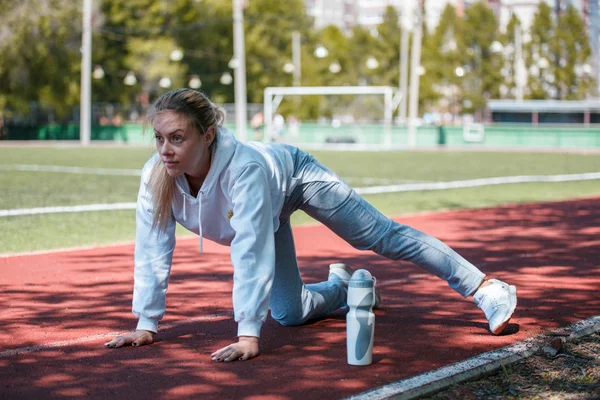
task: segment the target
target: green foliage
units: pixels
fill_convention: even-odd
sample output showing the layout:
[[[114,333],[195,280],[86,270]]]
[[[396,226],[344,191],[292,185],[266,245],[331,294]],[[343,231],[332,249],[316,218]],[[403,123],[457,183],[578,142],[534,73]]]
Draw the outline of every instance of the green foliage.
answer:
[[[574,100],[584,98],[587,90],[594,85],[595,80],[588,74],[584,70],[584,66],[591,56],[591,51],[583,19],[571,4],[565,12],[560,15],[553,43],[554,56],[558,61],[559,68],[555,69],[555,84],[558,89],[558,98],[568,100]]]
[[[515,80],[516,72],[515,60],[516,48],[516,34],[517,30],[522,30],[521,23],[517,15],[513,13],[507,25],[505,33],[501,37],[501,42],[504,47],[505,62],[501,70],[504,80],[503,84],[501,85],[501,91],[500,98],[514,98],[514,92],[516,85],[516,78]],[[504,88],[506,94],[502,93],[502,85]]]
[[[501,54],[493,53],[490,49],[491,44],[500,39],[497,18],[493,11],[482,2],[477,2],[466,10],[463,34],[463,42],[461,48],[465,49],[465,56],[464,60],[466,73],[463,85],[465,98],[469,101],[470,107],[465,107],[465,111],[480,113],[485,109],[487,99],[499,98],[499,88],[502,81],[500,71],[503,60]]]
[[[0,9],[0,18],[3,22],[0,34],[0,105],[19,112],[27,112],[30,102],[36,102],[43,106],[52,106],[58,118],[66,116],[79,101],[79,88],[81,20],[77,2],[72,5],[59,0],[12,0]]]
[[[283,64],[292,61],[292,32],[297,31],[305,37],[310,29],[310,22],[305,12],[303,0],[291,0],[283,2],[276,0],[256,0],[250,1],[245,13],[247,22],[246,31],[246,47],[248,90],[248,97],[251,102],[262,102],[264,88],[270,86],[292,86],[292,76],[283,71]],[[302,61],[309,61],[304,56]]]
[[[431,95],[432,101],[441,100],[439,104],[443,109],[459,114],[461,107],[459,93],[463,78],[456,75],[456,69],[463,66],[462,55],[465,52],[460,50],[462,31],[462,20],[456,15],[456,10],[451,4],[447,4],[442,13],[439,22],[434,31],[423,45],[423,64],[427,72],[421,79],[432,81],[431,87],[435,90],[435,95]],[[433,108],[432,104],[429,108]]]
[[[574,7],[570,6],[560,14],[557,21],[553,19],[551,7],[545,3],[541,2],[535,15],[531,29],[531,41],[525,45],[526,55],[526,64],[532,66],[529,71],[528,82],[528,98],[537,99],[552,98],[570,100],[583,99],[596,94],[595,87],[595,79],[589,74],[591,51],[583,19]]]
[[[540,99],[551,98],[549,91],[555,90],[553,85],[555,68],[553,65],[554,57],[550,48],[550,44],[555,34],[556,27],[552,18],[552,10],[549,5],[544,2],[540,2],[536,12],[530,29],[531,41],[524,45],[526,65],[535,65],[538,70],[538,74],[530,74],[528,78],[528,94],[526,97],[532,99]]]
[[[92,82],[92,98],[94,102],[134,103],[144,93],[151,101],[166,90],[187,85],[191,76],[199,76],[203,90],[217,103],[234,102],[234,86],[221,84],[220,79],[224,73],[235,74],[228,64],[233,56],[232,1],[212,0],[95,0],[93,14],[93,67],[101,65],[105,76]],[[387,8],[381,24],[374,31],[356,26],[345,32],[332,25],[316,31],[305,11],[304,0],[250,0],[244,12],[248,102],[262,103],[264,88],[268,86],[292,86],[294,75],[283,72],[283,66],[292,61],[292,32],[301,34],[301,85],[306,86],[375,85],[399,86],[400,29],[397,11],[392,7]],[[0,15],[3,25],[0,32],[0,109],[26,112],[32,102],[54,109],[58,119],[65,118],[79,105],[81,58],[81,1],[43,0],[3,0]],[[482,0],[469,5],[463,17],[457,16],[456,9],[448,3],[437,25],[431,32],[423,30],[421,61],[426,73],[420,77],[420,111],[450,111],[455,114],[465,112],[481,114],[488,98],[514,97],[514,31],[521,23],[513,15],[504,33],[500,32],[496,15]],[[531,37],[531,42],[524,41],[523,53],[528,74],[524,95],[528,98],[583,99],[595,95],[596,82],[590,74],[591,52],[582,16],[571,6],[555,20],[552,7],[541,1],[530,30],[522,33]],[[331,116],[344,109],[351,113],[368,115],[369,107],[377,109],[376,102],[357,102],[355,97],[314,96],[297,99],[286,97],[279,110],[285,115],[293,114],[303,119]],[[134,86],[125,86],[123,79],[130,70],[138,79]],[[329,50],[328,56],[319,59],[312,54],[320,44]],[[183,59],[175,62],[168,57],[175,48],[183,51]],[[491,51],[490,46],[496,40],[504,45],[504,54]],[[159,87],[161,77],[168,77],[172,83],[170,88]],[[366,61],[372,57],[378,62],[377,68],[367,68]],[[458,67],[465,69],[464,77],[458,77],[455,72]],[[330,66],[338,63],[340,72],[331,72]]]

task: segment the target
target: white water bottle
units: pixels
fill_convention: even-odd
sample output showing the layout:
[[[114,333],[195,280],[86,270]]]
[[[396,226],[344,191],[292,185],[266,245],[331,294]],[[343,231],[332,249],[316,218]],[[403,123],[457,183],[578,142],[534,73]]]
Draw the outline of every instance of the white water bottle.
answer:
[[[349,282],[348,291],[347,302],[349,310],[346,316],[347,328],[347,356],[348,364],[361,366],[371,364],[374,338],[375,316],[372,310],[375,300],[375,296],[374,279],[368,270],[362,269],[358,269],[352,276]]]

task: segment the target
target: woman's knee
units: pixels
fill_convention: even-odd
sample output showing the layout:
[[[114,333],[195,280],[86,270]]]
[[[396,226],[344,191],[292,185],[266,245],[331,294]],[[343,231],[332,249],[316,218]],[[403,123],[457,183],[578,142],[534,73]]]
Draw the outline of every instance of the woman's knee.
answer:
[[[288,310],[278,313],[270,312],[273,319],[283,326],[292,326],[304,324],[305,320],[302,310]]]

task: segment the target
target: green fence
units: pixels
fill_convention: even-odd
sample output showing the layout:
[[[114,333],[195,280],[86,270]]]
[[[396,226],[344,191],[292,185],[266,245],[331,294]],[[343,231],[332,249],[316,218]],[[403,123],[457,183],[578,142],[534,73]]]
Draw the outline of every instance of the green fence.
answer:
[[[521,148],[600,148],[600,125],[580,126],[563,126],[507,124],[491,124],[489,125],[474,125],[467,129],[462,126],[422,126],[417,129],[416,138],[417,147],[425,148],[443,145],[449,147]],[[302,123],[296,132],[288,129],[279,140],[300,145],[318,145],[330,143],[354,143],[364,145],[385,145],[385,139],[383,124],[356,124],[334,127],[329,124]],[[79,140],[79,125],[47,125],[39,127],[22,127],[10,129],[4,139],[13,140]],[[121,126],[93,126],[91,134],[94,141],[108,141],[123,142],[135,144],[148,143],[152,142],[152,134],[143,136],[143,126],[138,123],[127,123]],[[391,130],[391,144],[395,147],[408,147],[408,131],[406,127],[394,126]],[[255,131],[248,126],[247,131],[248,138],[252,140],[257,138]]]

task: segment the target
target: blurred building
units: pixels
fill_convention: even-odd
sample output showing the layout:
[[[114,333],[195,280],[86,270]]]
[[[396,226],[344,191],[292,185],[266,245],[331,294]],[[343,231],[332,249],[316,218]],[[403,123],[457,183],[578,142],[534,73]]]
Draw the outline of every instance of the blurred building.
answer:
[[[402,20],[403,24],[410,23],[417,1],[397,0],[305,0],[307,12],[310,16],[314,17],[314,23],[316,28],[322,28],[329,25],[335,25],[347,33],[354,25],[360,25],[369,28],[373,28],[382,22],[385,11],[388,6],[392,6],[396,9]]]
[[[415,8],[420,2],[424,3],[425,14],[428,28],[434,30],[446,5],[451,4],[456,8],[459,15],[476,2],[485,1],[489,7],[495,11],[499,18],[500,28],[504,29],[508,23],[512,14],[516,14],[525,30],[530,27],[539,3],[545,1],[558,13],[565,10],[570,4],[585,15],[590,25],[594,24],[593,17],[598,18],[598,0],[444,0],[305,0],[307,11],[315,20],[315,27],[320,28],[333,24],[346,32],[355,25],[360,25],[369,28],[375,27],[382,22],[385,11],[388,6],[394,7],[400,16],[403,24],[411,23]]]
[[[329,25],[335,25],[345,32],[349,32],[353,26],[358,25],[368,28],[374,28],[382,22],[385,11],[388,6],[394,7],[398,12],[402,26],[411,27],[414,22],[415,9],[420,3],[424,4],[426,22],[428,29],[433,30],[437,24],[442,13],[447,4],[451,4],[456,8],[459,15],[463,15],[464,11],[477,2],[484,1],[498,16],[500,29],[504,31],[513,14],[517,16],[525,33],[524,41],[527,41],[527,32],[531,25],[540,2],[544,1],[551,6],[556,17],[570,5],[580,11],[584,18],[593,55],[593,70],[600,89],[600,0],[305,0],[307,13],[314,18],[315,28],[322,28]]]

